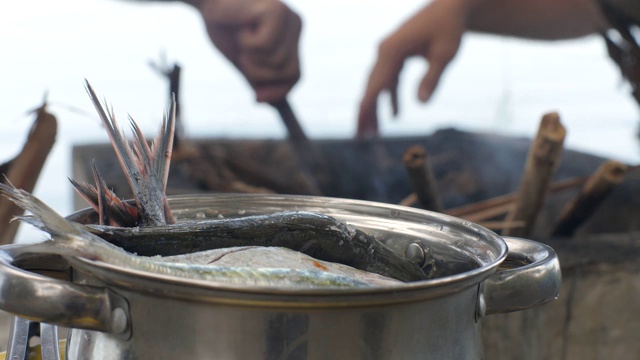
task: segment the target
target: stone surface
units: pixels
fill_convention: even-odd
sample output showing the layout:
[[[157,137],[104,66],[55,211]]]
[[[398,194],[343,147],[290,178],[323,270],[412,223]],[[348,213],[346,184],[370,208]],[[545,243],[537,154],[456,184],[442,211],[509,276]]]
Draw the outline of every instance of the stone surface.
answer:
[[[640,359],[640,342],[637,337],[640,332],[640,262],[639,233],[626,235],[597,236],[573,241],[563,239],[546,241],[557,248],[563,272],[563,285],[558,299],[539,307],[514,313],[490,315],[483,319],[483,334],[486,359],[561,360]],[[612,248],[609,252],[599,250],[603,247]]]

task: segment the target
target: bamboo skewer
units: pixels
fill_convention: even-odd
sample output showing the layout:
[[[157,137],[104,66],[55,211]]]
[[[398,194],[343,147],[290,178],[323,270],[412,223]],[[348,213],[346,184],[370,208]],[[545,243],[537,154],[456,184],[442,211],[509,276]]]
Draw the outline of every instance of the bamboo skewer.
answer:
[[[481,222],[507,213],[513,206],[519,192],[511,193],[468,204],[445,210],[444,213],[452,216],[459,217],[474,222]],[[579,186],[584,185],[587,180],[586,176],[582,176],[558,181],[550,185],[547,193],[552,194]],[[415,193],[411,193],[400,202],[399,205],[406,206],[411,206],[417,202],[417,197]]]
[[[472,222],[480,222],[489,220],[497,217],[502,216],[508,213],[513,209],[515,201],[509,201],[509,202],[490,207],[470,214],[464,215],[459,217]]]
[[[480,212],[482,212],[492,208],[501,207],[506,204],[511,204],[515,200],[517,196],[517,192],[507,194],[468,204],[447,210],[446,213],[452,216],[461,217],[472,215],[472,216]]]
[[[424,209],[441,212],[442,210],[441,202],[438,196],[435,179],[429,163],[426,151],[422,146],[417,145],[407,148],[404,154],[402,160],[415,194],[418,201]]]
[[[400,201],[399,205],[404,206],[411,206],[417,202],[418,201],[415,192],[413,192],[408,195],[402,200]]]
[[[55,117],[46,111],[46,103],[36,110],[37,117],[31,128],[24,146],[20,153],[13,159],[5,175],[9,181],[18,188],[20,188],[32,193],[45,161],[54,144],[57,130],[57,122]],[[10,220],[16,216],[23,214],[23,210],[15,205],[9,200],[4,197],[0,199],[0,245],[8,244],[12,243],[18,228],[19,222]]]
[[[525,226],[512,229],[508,227],[505,231],[505,235],[518,236],[528,236],[532,231],[536,218],[545,198],[548,186],[556,170],[563,148],[563,144],[566,134],[566,130],[560,121],[559,115],[554,112],[543,115],[537,135],[531,145],[526,163],[524,172],[514,209],[507,216],[507,221],[525,221]]]
[[[506,214],[513,205],[518,195],[518,191],[504,195],[498,196],[485,200],[446,210],[445,212],[449,215],[466,219],[473,222],[489,219],[495,216]],[[548,192],[550,194],[583,185],[586,181],[587,177],[582,176],[558,181],[550,185]]]
[[[598,207],[614,187],[623,181],[628,170],[626,165],[616,161],[610,160],[603,163],[590,177],[579,194],[570,202],[565,206],[561,213],[559,221],[552,233],[553,236],[563,236],[567,237],[572,236],[575,231]]]

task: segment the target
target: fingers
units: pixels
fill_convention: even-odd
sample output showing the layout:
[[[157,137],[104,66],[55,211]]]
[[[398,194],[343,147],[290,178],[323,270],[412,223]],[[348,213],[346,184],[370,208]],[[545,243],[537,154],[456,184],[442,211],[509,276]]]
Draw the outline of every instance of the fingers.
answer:
[[[442,41],[435,44],[423,54],[428,62],[428,69],[424,77],[422,78],[418,88],[418,99],[423,102],[426,102],[430,99],[438,85],[440,79],[448,65],[455,56],[460,44],[460,38],[456,38],[446,41]]]
[[[269,24],[275,22],[271,17],[256,27],[243,29],[239,34],[239,45],[242,50],[240,58],[240,69],[255,82],[267,82],[271,80],[297,80],[299,76],[299,68],[298,47],[301,25],[299,17],[291,12],[291,16],[286,17],[282,22],[278,22],[278,28]]]
[[[302,23],[300,17],[281,2],[275,2],[270,6],[261,10],[256,11],[251,26],[243,28],[239,35],[238,40],[242,47],[252,51],[269,53],[276,49],[286,35],[291,34],[299,35]]]
[[[300,78],[299,49],[299,41],[302,25],[301,18],[284,4],[278,0],[245,2],[234,0],[207,1],[200,7],[210,38],[216,46],[241,72],[255,91],[257,102],[272,102],[282,100]]]
[[[358,119],[357,129],[356,134],[356,138],[360,139],[373,137],[377,136],[379,131],[378,127],[377,108],[377,96],[372,104],[366,103],[361,103]]]
[[[206,24],[208,34],[212,42],[225,57],[235,65],[237,66],[238,60],[239,49],[234,35],[236,30],[232,27],[228,26],[221,26],[210,23]]]
[[[369,76],[365,92],[360,104],[358,120],[358,126],[356,136],[360,138],[364,137],[377,135],[378,128],[377,104],[379,95],[383,92],[388,91],[390,96],[393,115],[396,116],[399,111],[397,90],[398,86],[398,79],[404,63],[405,57],[394,48],[393,42],[389,41],[383,41],[380,45],[376,62]]]
[[[393,115],[396,117],[399,111],[397,92],[397,74],[390,74],[394,77],[389,83],[381,81],[382,74],[374,68],[370,76],[368,85],[360,104],[356,137],[361,138],[377,136],[379,128],[378,123],[377,107],[378,103],[378,98],[381,93],[385,91],[389,92]]]
[[[398,105],[397,84],[397,80],[396,83],[389,89],[391,105],[392,107],[392,113],[395,118],[398,115],[399,111]]]
[[[446,67],[446,63],[441,62],[431,61],[429,65],[428,69],[425,75],[422,79],[419,85],[418,92],[418,99],[423,102],[427,102],[431,97],[437,86],[440,78]]]
[[[283,99],[300,78],[300,69],[298,53],[299,39],[302,25],[300,17],[283,4],[278,1],[274,6],[259,14],[256,18],[253,26],[242,28],[238,35],[238,42],[241,49],[238,66],[256,92],[256,100],[260,102],[273,102]]]

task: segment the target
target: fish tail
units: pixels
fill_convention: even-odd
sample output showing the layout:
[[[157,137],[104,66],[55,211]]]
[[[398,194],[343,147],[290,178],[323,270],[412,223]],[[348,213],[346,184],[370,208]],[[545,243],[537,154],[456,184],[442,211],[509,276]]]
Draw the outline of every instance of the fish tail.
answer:
[[[133,118],[129,117],[130,123],[134,137],[133,147],[127,142],[123,134],[119,131],[117,123],[112,111],[105,110],[92,87],[86,82],[86,88],[108,134],[121,166],[125,174],[133,193],[140,212],[140,220],[143,225],[163,225],[174,222],[166,198],[166,186],[175,131],[176,111],[175,99],[172,99],[169,114],[165,115],[162,126],[154,142],[150,147],[141,130]]]
[[[28,223],[50,234],[53,239],[56,246],[51,246],[50,250],[61,255],[80,255],[87,258],[96,258],[95,254],[96,248],[91,246],[89,238],[95,236],[83,229],[82,225],[71,222],[63,217],[39,199],[28,192],[13,186],[13,184],[7,185],[0,182],[0,193],[7,198],[23,209],[32,213],[32,216],[22,216],[14,218]]]

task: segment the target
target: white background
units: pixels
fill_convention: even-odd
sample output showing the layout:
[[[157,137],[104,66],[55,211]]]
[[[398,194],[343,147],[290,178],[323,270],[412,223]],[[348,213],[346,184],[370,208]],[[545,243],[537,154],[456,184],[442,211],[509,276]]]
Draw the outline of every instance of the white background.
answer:
[[[272,108],[254,103],[252,93],[242,78],[210,44],[198,13],[188,6],[178,3],[151,3],[110,0],[6,1],[0,7],[0,163],[10,159],[20,150],[33,119],[25,112],[38,106],[45,92],[49,92],[50,110],[59,119],[59,132],[56,144],[35,190],[35,194],[64,215],[73,211],[71,187],[67,179],[71,174],[71,148],[75,144],[107,141],[83,87],[85,77],[113,105],[119,118],[131,114],[147,133],[155,133],[165,107],[166,82],[147,66],[150,61],[157,61],[162,53],[183,66],[182,105],[187,135],[194,137],[255,137],[282,138],[286,132]],[[428,105],[419,104],[415,90],[427,64],[417,59],[408,62],[401,79],[401,115],[392,121],[386,101],[381,111],[383,136],[427,134],[444,127],[455,127],[463,130],[486,131],[530,137],[535,133],[541,114],[551,110],[558,111],[568,131],[567,147],[635,163],[640,159],[635,134],[639,117],[638,108],[613,63],[608,58],[603,41],[597,36],[562,42],[538,42],[471,34],[466,36],[456,59],[449,67],[438,90]],[[290,101],[311,138],[347,138],[353,135],[359,99],[380,40],[420,6],[423,1],[337,0],[317,1],[287,1],[303,17],[304,27],[301,48],[303,77],[290,96]],[[18,241],[32,241],[43,237],[22,227]]]

